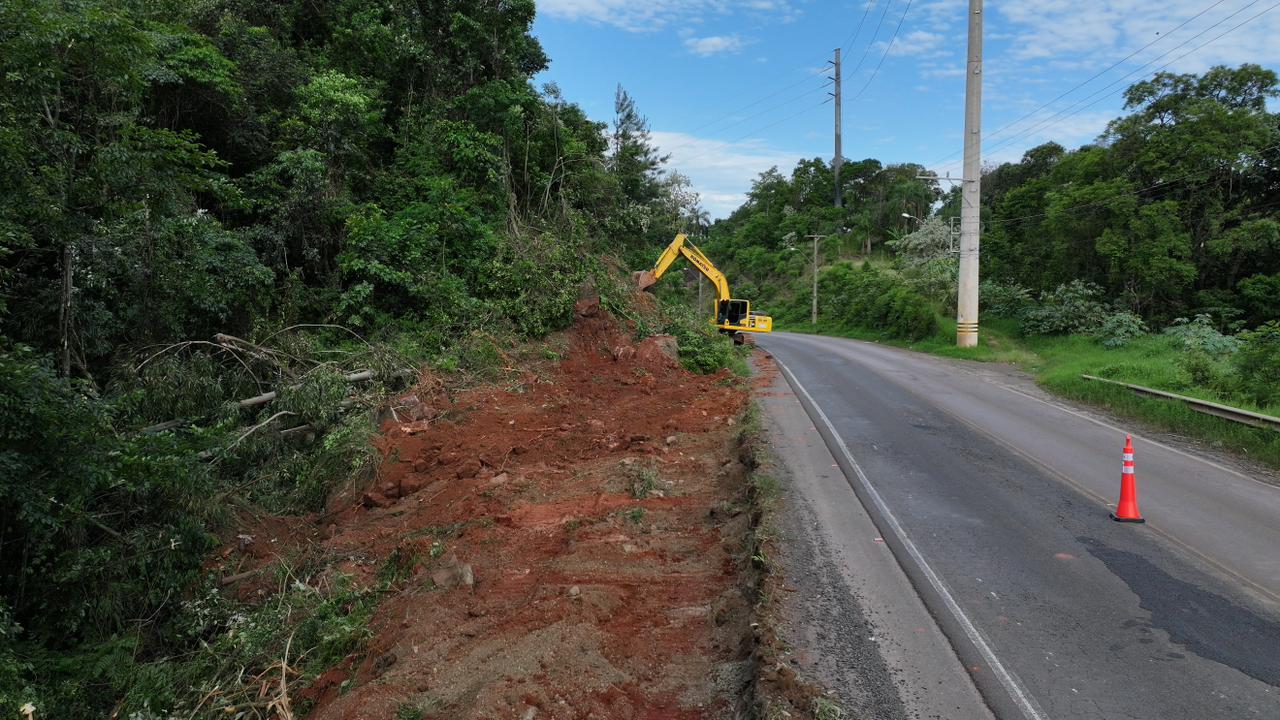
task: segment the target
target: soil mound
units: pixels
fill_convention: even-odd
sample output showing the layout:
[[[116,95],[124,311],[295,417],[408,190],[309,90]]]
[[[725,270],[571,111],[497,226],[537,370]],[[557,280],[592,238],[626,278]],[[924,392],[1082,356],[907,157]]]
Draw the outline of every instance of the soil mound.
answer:
[[[745,392],[729,374],[699,376],[682,369],[674,358],[673,341],[651,338],[637,345],[592,297],[579,302],[565,360],[520,369],[499,384],[448,396],[431,382],[414,392],[417,414],[394,413],[383,425],[384,460],[373,485],[320,519],[320,550],[338,572],[370,585],[392,557],[405,566],[404,578],[374,614],[368,646],[319,678],[300,699],[314,702],[311,718],[332,719],[412,717],[489,718],[728,718],[743,710],[750,692],[750,600],[740,579],[748,524],[734,424],[744,408]]]

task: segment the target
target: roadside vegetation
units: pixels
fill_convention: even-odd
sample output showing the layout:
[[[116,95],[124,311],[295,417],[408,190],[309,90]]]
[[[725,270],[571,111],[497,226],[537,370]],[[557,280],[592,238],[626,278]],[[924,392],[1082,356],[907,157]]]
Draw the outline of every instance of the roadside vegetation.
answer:
[[[553,86],[535,87],[530,79],[549,62],[530,30],[534,2],[302,2],[18,0],[0,4],[0,339],[0,712],[12,718],[29,702],[39,718],[169,717],[176,706],[193,716],[247,693],[242,717],[292,716],[264,688],[289,672],[315,673],[361,638],[377,592],[351,590],[301,557],[277,578],[269,607],[226,596],[202,563],[239,516],[320,512],[333,491],[368,479],[380,460],[371,443],[387,395],[436,373],[455,385],[496,379],[548,334],[568,326],[583,286],[591,286],[640,333],[677,332],[686,365],[706,373],[737,360],[731,348],[687,317],[645,322],[631,309],[622,269],[646,265],[675,232],[705,222],[686,178],[665,168],[634,101],[619,87],[613,125],[592,121]]]
[[[288,696],[271,688],[315,675],[368,639],[366,621],[406,567],[388,559],[373,587],[355,588],[302,552],[249,598],[231,595],[206,564],[212,549],[262,541],[232,532],[237,519],[320,514],[336,491],[371,480],[381,459],[372,443],[380,415],[414,411],[387,399],[410,385],[496,382],[535,360],[561,357],[543,338],[568,326],[585,287],[635,334],[674,334],[684,366],[697,372],[746,371],[742,353],[689,308],[697,287],[666,281],[658,313],[635,307],[625,271],[648,266],[676,231],[689,231],[731,272],[737,294],[794,326],[808,318],[807,233],[823,233],[822,303],[830,327],[926,343],[946,330],[955,269],[936,228],[956,213],[958,197],[916,177],[924,168],[866,160],[846,164],[846,209],[833,209],[831,169],[822,160],[803,161],[789,179],[774,171],[760,176],[744,208],[712,226],[685,177],[667,167],[634,100],[618,87],[613,123],[595,122],[551,85],[532,84],[549,60],[531,33],[533,1],[14,0],[0,4],[0,451],[0,714],[14,717],[29,703],[37,717],[225,717],[293,717]],[[1196,76],[1164,76],[1129,91],[1132,114],[1113,123],[1102,143],[1070,152],[1050,144],[990,173],[983,204],[991,223],[987,272],[1010,297],[1009,337],[1050,359],[1049,338],[1118,355],[1168,347],[1187,389],[1274,409],[1280,286],[1280,225],[1273,219],[1275,118],[1264,109],[1277,84],[1273,74],[1247,65]],[[1085,326],[1036,314],[1087,294]],[[1112,362],[1118,380],[1169,371],[1155,358],[1147,365]],[[1196,353],[1175,349],[1182,336],[1199,338]],[[654,483],[641,476],[631,492],[648,495]],[[902,212],[927,221],[917,232]]]
[[[743,207],[710,228],[704,245],[736,280],[734,292],[774,315],[778,329],[831,333],[894,343],[951,356],[1020,363],[1053,392],[1109,408],[1280,466],[1280,435],[1193,412],[1177,403],[1135,396],[1126,389],[1080,379],[1086,373],[1280,416],[1280,225],[1274,200],[1280,185],[1274,166],[1280,144],[1280,115],[1266,111],[1266,101],[1280,94],[1276,73],[1250,64],[1193,75],[1161,74],[1127,89],[1125,115],[1112,121],[1096,143],[1070,151],[1052,142],[1029,150],[1020,161],[985,169],[982,190],[982,346],[971,351],[954,348],[959,193],[919,177],[925,168],[866,160],[844,165],[844,208],[832,208],[833,174],[821,160],[803,161],[788,178],[773,170],[758,177]],[[808,236],[819,234],[819,325],[810,325],[813,251]]]
[[[777,476],[777,459],[769,448],[759,406],[753,403],[743,413],[737,437],[738,455],[748,474],[748,491],[745,499],[750,511],[751,527],[746,549],[753,571],[749,578],[755,594],[751,625],[754,635],[755,647],[752,657],[757,669],[753,691],[758,717],[768,720],[782,720],[786,718],[811,718],[815,720],[840,720],[850,717],[841,705],[829,697],[823,689],[799,674],[785,658],[792,650],[783,634],[783,608],[786,602],[785,573],[779,563],[780,543],[785,540],[777,525],[784,490]]]

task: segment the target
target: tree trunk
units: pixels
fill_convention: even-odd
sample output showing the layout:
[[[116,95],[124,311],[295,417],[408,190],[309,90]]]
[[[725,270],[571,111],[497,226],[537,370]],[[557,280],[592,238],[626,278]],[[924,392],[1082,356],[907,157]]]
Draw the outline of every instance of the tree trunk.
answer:
[[[61,358],[60,367],[60,375],[65,378],[70,377],[71,361],[71,336],[73,279],[73,256],[71,242],[63,245],[62,258],[62,276],[59,319],[59,336]]]

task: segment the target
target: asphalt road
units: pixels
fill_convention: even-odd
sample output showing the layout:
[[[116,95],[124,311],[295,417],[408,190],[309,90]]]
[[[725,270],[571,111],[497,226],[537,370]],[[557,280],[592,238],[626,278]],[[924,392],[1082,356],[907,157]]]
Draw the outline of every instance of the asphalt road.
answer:
[[[776,478],[783,495],[773,522],[779,535],[779,564],[785,583],[780,604],[782,621],[777,628],[787,649],[786,659],[840,703],[850,717],[880,720],[992,720],[991,713],[945,635],[920,599],[872,520],[848,484],[837,463],[792,388],[768,361],[757,361],[757,371],[769,382],[756,385],[769,448],[758,471]]]
[[[1045,397],[1016,372],[994,366],[947,360],[857,341],[778,333],[757,338],[790,374],[848,479],[965,664],[997,716],[1005,718],[1280,719],[1280,487],[1183,446],[1177,448],[1108,419]],[[1143,525],[1114,523],[1106,515],[1118,492],[1124,432],[1133,432]],[[836,542],[851,542],[846,524],[828,520],[822,529]]]

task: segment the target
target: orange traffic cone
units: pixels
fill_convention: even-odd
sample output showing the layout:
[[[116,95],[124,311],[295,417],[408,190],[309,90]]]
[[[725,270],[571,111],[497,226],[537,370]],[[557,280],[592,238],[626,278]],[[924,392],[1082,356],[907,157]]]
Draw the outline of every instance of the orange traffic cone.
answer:
[[[1113,520],[1120,522],[1145,523],[1138,508],[1134,459],[1134,453],[1131,436],[1126,435],[1126,444],[1124,450],[1120,499],[1115,512],[1110,515]]]

